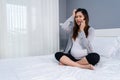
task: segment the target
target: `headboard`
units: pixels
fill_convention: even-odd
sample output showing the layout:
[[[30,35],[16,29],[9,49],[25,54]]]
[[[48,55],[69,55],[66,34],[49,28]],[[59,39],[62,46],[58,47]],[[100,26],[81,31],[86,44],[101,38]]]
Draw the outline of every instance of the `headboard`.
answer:
[[[93,42],[92,43],[95,53],[96,52],[103,56],[109,57],[113,56],[114,57],[119,56],[120,59],[120,28],[114,28],[112,29],[95,29],[95,38]]]
[[[119,36],[120,36],[120,28],[115,28],[111,29],[95,29],[95,36],[99,36],[100,38],[100,36],[109,37],[114,36],[112,37]]]

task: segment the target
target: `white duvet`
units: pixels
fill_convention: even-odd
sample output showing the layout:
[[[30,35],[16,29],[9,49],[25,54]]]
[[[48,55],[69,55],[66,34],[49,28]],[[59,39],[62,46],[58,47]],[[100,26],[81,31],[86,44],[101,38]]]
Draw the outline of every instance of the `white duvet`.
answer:
[[[102,57],[100,62],[95,66],[95,70],[91,70],[78,68],[77,67],[63,66],[57,64],[59,63],[55,60],[54,55],[45,55],[43,56],[28,57],[24,58],[10,59],[6,59],[0,60],[0,80],[120,80],[120,61],[119,59],[115,59]]]

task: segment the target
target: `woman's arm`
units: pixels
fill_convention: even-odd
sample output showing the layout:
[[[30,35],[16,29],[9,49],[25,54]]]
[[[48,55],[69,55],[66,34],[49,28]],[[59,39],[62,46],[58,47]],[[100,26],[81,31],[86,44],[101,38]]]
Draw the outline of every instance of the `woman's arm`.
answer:
[[[61,23],[62,28],[66,31],[69,32],[73,29],[74,21],[75,13],[76,9],[74,9],[72,13],[72,16],[66,20],[62,25]]]
[[[71,16],[71,17],[67,19],[64,23],[60,25],[62,28],[64,30],[68,32],[69,32],[73,29],[74,21],[74,16]]]
[[[87,49],[89,53],[92,52],[93,52],[93,48],[91,44],[92,40],[94,39],[95,33],[94,28],[90,27],[88,31],[88,37],[86,38],[84,30],[83,32],[82,30],[79,34],[79,36],[81,40],[83,46]]]

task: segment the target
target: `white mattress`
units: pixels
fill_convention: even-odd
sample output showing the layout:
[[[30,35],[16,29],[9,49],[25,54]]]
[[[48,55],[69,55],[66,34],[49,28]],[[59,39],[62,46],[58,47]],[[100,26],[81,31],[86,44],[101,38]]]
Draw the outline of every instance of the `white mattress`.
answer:
[[[102,56],[101,60],[98,65],[95,66],[95,70],[91,70],[78,68],[76,67],[64,66],[58,65],[58,63],[55,59],[53,54],[51,55],[38,56],[32,57],[21,58],[13,59],[6,59],[0,60],[0,80],[120,80],[120,60],[118,59],[116,59],[104,58]]]

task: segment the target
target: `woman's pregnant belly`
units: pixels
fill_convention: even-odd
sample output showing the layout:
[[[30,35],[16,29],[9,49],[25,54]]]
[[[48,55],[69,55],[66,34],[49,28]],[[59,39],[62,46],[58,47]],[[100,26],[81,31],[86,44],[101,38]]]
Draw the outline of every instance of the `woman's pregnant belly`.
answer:
[[[71,55],[76,59],[80,59],[85,56],[87,55],[87,49],[82,49],[80,45],[75,43],[74,43],[71,50]]]

